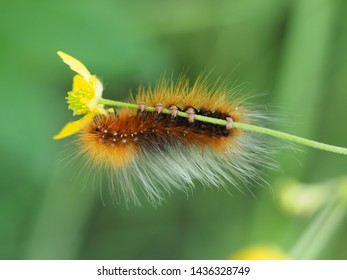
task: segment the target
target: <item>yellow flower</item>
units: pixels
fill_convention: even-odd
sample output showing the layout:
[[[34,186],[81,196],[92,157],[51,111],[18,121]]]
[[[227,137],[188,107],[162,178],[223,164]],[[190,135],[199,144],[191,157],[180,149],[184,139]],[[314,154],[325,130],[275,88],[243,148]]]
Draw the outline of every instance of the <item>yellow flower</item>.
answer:
[[[242,249],[235,253],[230,257],[230,259],[239,260],[282,260],[289,259],[289,257],[279,248],[275,246],[271,245],[254,245]]]
[[[55,139],[60,139],[76,133],[82,129],[85,124],[89,122],[94,114],[99,113],[105,113],[103,105],[97,103],[102,96],[103,87],[102,84],[95,75],[91,75],[87,68],[78,60],[58,50],[58,54],[69,67],[78,74],[74,76],[72,91],[68,92],[67,102],[70,106],[68,108],[72,110],[74,116],[85,114],[85,116],[78,120],[73,122],[69,122],[58,134],[53,137]]]

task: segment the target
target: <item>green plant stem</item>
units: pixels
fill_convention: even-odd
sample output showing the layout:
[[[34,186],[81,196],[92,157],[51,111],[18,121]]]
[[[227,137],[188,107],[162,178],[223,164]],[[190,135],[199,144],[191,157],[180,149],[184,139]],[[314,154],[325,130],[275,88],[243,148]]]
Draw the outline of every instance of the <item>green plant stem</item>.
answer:
[[[234,128],[238,128],[242,130],[250,131],[268,135],[278,138],[287,140],[293,142],[308,146],[314,148],[330,152],[342,154],[347,155],[347,148],[340,147],[322,143],[315,141],[296,136],[286,133],[267,128],[257,126],[245,123],[233,122],[232,125]],[[101,98],[98,103],[101,104],[118,107],[123,107],[137,109],[140,107],[136,104],[110,100]],[[196,120],[210,123],[224,126],[227,125],[227,121],[225,120],[198,115],[194,115]],[[145,110],[151,112],[155,111],[157,109],[155,107],[147,106],[146,105]],[[187,118],[188,114],[184,112],[178,111],[176,115]],[[165,108],[160,112],[166,114],[171,114],[171,110]]]
[[[268,135],[287,140],[314,148],[327,151],[330,152],[342,154],[347,155],[347,148],[340,147],[322,143],[304,138],[296,136],[286,133],[266,128],[252,125],[243,123],[238,123],[234,122],[233,125],[235,128],[239,128],[243,130],[246,130],[260,133]]]

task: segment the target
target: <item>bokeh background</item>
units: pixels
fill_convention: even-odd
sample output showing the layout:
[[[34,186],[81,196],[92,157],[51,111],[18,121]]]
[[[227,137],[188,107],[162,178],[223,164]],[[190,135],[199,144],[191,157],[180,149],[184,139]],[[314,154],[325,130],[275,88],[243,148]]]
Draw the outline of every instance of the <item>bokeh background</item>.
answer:
[[[242,258],[347,259],[347,218],[346,193],[347,157],[302,147],[300,152],[293,149],[280,149],[275,159],[280,167],[277,171],[266,172],[267,185],[253,190],[254,194],[237,192],[231,185],[231,197],[225,190],[205,189],[198,185],[189,198],[183,193],[173,193],[164,204],[156,208],[144,202],[142,207],[113,203],[104,192],[104,204],[97,188],[85,187],[73,168],[64,166],[64,149],[71,147],[72,138],[55,141],[51,138],[72,118],[64,99],[71,86],[72,73],[56,54],[56,50],[61,50],[81,60],[93,72],[103,79],[106,89],[103,95],[111,99],[126,100],[130,90],[135,91],[140,84],[153,83],[163,74],[179,74],[183,68],[192,81],[203,71],[212,71],[209,77],[212,82],[222,75],[228,77],[231,87],[236,87],[239,94],[256,96],[253,101],[264,106],[266,113],[274,116],[273,128],[335,145],[347,146],[347,16],[347,2],[343,0],[258,0],[128,1],[95,0],[71,1],[14,1],[1,2],[0,31],[1,138],[0,185],[0,259],[217,259]]]

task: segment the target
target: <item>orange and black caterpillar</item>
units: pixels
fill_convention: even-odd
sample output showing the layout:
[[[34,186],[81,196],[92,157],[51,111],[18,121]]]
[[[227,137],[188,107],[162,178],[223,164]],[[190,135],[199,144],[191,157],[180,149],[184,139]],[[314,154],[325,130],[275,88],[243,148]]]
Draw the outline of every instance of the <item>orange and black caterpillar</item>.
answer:
[[[198,110],[191,106],[185,108],[183,111],[190,112],[191,119],[179,116],[174,111],[182,111],[175,104],[168,107],[173,111],[171,115],[161,113],[159,109],[163,106],[161,103],[154,106],[159,110],[155,112],[150,112],[139,109],[135,115],[130,111],[118,113],[112,113],[95,115],[92,121],[85,128],[82,138],[85,146],[88,146],[90,150],[96,149],[95,153],[107,160],[112,165],[116,167],[127,164],[132,155],[141,153],[145,150],[156,148],[159,149],[165,149],[167,145],[182,145],[188,148],[193,145],[198,147],[203,150],[206,147],[212,149],[217,152],[225,150],[232,138],[237,133],[237,129],[227,129],[225,126],[203,122],[194,119],[194,115],[201,115],[221,119],[231,118],[235,119],[236,117],[220,111],[212,111],[205,108]],[[112,154],[112,158],[108,157]]]
[[[112,188],[125,194],[125,199],[137,200],[136,189],[140,188],[152,203],[156,203],[162,199],[164,192],[169,192],[173,189],[186,190],[198,181],[206,186],[226,187],[229,183],[239,188],[250,183],[257,182],[260,178],[257,164],[268,165],[264,157],[267,148],[263,137],[234,128],[199,121],[194,119],[195,114],[221,119],[227,119],[247,123],[255,122],[259,115],[250,112],[240,99],[229,99],[230,93],[222,88],[212,89],[199,79],[191,88],[186,80],[181,80],[178,84],[161,82],[156,86],[155,90],[142,88],[137,96],[131,102],[140,105],[138,110],[125,109],[115,110],[108,110],[106,114],[96,114],[88,124],[84,126],[79,135],[82,154],[107,170],[106,174],[110,177]],[[189,114],[188,118],[178,116],[176,111],[183,111]],[[151,112],[145,111],[145,106],[155,107],[157,111]],[[164,114],[160,112],[164,108],[171,110],[171,114]]]

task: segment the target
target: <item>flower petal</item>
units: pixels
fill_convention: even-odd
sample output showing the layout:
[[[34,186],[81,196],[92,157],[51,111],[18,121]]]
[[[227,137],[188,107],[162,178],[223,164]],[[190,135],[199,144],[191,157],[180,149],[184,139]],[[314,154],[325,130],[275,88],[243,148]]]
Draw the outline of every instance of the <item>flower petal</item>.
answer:
[[[76,121],[67,123],[61,131],[56,135],[52,138],[56,140],[64,138],[76,133],[81,130],[85,122],[84,118],[80,118],[82,119]]]
[[[95,95],[94,92],[93,92],[94,90],[91,86],[89,82],[84,79],[81,75],[75,75],[73,79],[73,84],[72,91],[75,92],[79,91],[92,92],[93,94],[91,95],[93,96]]]
[[[71,69],[81,75],[86,81],[90,81],[91,75],[87,68],[79,61],[71,56],[61,51],[58,51],[57,54],[61,57],[64,62],[65,63],[69,65]]]
[[[289,256],[284,253],[281,249],[274,245],[255,245],[248,247],[244,248],[232,255],[230,259],[239,260],[284,260],[289,259]]]
[[[100,98],[102,97],[103,87],[103,86],[100,80],[94,76],[95,77],[94,88],[96,98]]]

